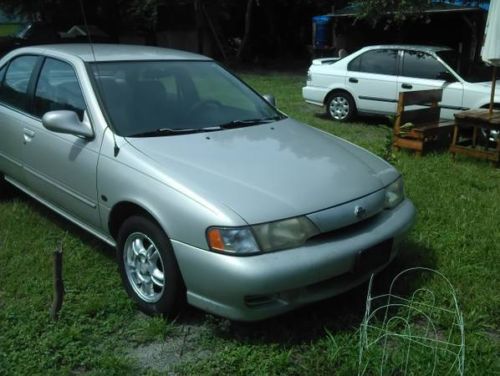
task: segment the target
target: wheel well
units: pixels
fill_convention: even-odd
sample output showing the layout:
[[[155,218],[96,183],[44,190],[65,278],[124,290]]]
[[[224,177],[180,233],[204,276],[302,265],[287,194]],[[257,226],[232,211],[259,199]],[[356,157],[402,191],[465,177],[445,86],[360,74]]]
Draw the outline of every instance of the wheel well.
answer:
[[[326,105],[327,104],[330,97],[335,93],[340,93],[338,92],[344,93],[348,95],[352,98],[352,99],[355,104],[354,98],[347,90],[343,89],[333,89],[326,95],[324,101],[324,105]]]
[[[146,210],[140,206],[136,204],[129,202],[120,202],[114,206],[110,214],[108,221],[108,227],[111,235],[116,241],[118,234],[119,230],[124,221],[128,218],[135,215],[141,215],[149,218],[156,222],[157,222],[151,214]]]

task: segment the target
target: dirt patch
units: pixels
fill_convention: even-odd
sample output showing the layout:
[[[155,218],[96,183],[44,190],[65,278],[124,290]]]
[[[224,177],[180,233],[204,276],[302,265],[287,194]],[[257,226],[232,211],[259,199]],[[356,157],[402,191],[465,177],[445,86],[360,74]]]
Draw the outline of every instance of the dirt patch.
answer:
[[[150,369],[161,372],[168,372],[169,375],[174,375],[173,367],[181,363],[195,361],[207,358],[211,356],[212,352],[203,348],[200,344],[202,338],[210,331],[202,326],[188,325],[184,325],[163,341],[159,341],[132,348],[128,350],[128,355],[136,360],[138,367],[145,369]]]
[[[500,331],[498,330],[487,330],[486,333],[490,339],[491,339],[496,343],[500,343]]]

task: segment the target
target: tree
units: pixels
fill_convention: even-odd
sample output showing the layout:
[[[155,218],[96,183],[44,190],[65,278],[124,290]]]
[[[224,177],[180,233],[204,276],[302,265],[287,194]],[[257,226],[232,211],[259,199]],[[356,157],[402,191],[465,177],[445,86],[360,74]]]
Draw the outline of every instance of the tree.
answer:
[[[422,17],[424,11],[431,6],[431,0],[369,0],[365,1],[356,1],[355,4],[359,8],[358,19],[363,19],[369,21],[375,25],[382,19],[386,19],[390,22],[400,23],[409,19],[413,19]]]
[[[378,23],[382,18],[390,22],[401,23],[412,18],[413,20],[424,17],[425,11],[438,4],[436,3],[454,3],[454,1],[446,1],[442,0],[438,1],[426,0],[357,0],[352,2],[359,10],[357,18],[369,21],[373,24]],[[465,6],[477,6],[477,1],[471,1],[457,1],[457,5],[459,4]]]

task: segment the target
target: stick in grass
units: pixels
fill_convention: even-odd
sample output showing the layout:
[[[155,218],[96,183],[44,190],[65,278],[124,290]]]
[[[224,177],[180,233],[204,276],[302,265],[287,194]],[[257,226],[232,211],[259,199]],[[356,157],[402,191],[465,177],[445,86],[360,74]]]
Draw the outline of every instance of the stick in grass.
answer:
[[[58,320],[59,316],[59,312],[62,307],[64,294],[64,287],[62,275],[62,259],[63,253],[62,240],[58,246],[58,247],[54,253],[54,298],[51,309],[50,313],[53,320]]]

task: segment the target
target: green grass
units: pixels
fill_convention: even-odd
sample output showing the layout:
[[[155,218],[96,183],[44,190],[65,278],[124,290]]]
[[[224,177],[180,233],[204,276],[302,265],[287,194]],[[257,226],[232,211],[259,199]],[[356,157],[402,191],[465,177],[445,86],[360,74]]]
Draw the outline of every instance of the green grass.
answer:
[[[159,343],[175,349],[176,362],[170,367],[179,374],[230,374],[351,375],[357,372],[358,348],[358,329],[363,315],[366,284],[347,294],[259,323],[244,325],[213,317],[190,307],[175,323],[138,314],[122,289],[112,250],[21,194],[14,194],[11,198],[0,201],[0,374],[93,374],[97,375],[162,374],[161,368],[146,369],[130,352],[151,343]],[[386,292],[387,284],[398,271],[416,265],[431,267],[445,274],[456,288],[460,306],[464,313],[466,340],[466,375],[499,375],[500,301],[500,230],[500,171],[483,162],[458,157],[455,163],[447,153],[431,154],[419,159],[405,152],[388,154],[387,143],[390,130],[385,119],[364,119],[362,123],[340,124],[318,115],[322,109],[304,104],[300,90],[305,76],[273,73],[263,74],[246,73],[241,76],[260,92],[274,94],[281,109],[290,116],[349,140],[391,160],[404,176],[407,194],[418,208],[418,220],[403,247],[402,255],[376,279],[376,292]],[[49,317],[52,291],[52,252],[60,239],[64,239],[64,278],[66,294],[60,320],[54,323]],[[440,290],[435,280],[423,278],[412,282],[417,286]]]
[[[0,27],[0,36],[9,36],[14,34],[20,30],[23,25],[23,24],[18,23],[20,24],[12,23],[14,24],[1,24]]]

